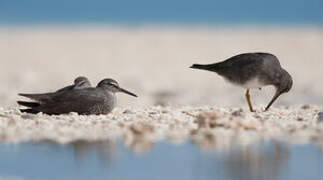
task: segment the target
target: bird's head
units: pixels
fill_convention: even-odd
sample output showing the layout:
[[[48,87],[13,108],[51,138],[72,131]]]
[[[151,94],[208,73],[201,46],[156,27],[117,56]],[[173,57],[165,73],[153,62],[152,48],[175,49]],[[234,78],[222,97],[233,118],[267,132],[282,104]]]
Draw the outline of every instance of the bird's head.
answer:
[[[281,94],[289,92],[292,87],[293,83],[292,77],[291,76],[287,71],[283,69],[279,81],[280,82],[275,85],[276,89],[276,92],[274,96],[270,102],[265,109],[266,110],[268,110],[273,103]]]
[[[91,86],[90,82],[89,81],[86,77],[82,76],[77,77],[74,81],[74,85],[76,86],[80,86],[87,85]]]
[[[289,92],[292,87],[293,83],[293,80],[291,76],[287,71],[283,69],[281,77],[280,82],[277,87],[277,93],[279,93],[280,94]]]
[[[118,82],[112,79],[104,79],[98,83],[97,87],[103,88],[109,91],[114,93],[118,92],[122,92],[132,96],[137,97],[137,95],[131,92],[120,87],[118,83],[116,83]]]

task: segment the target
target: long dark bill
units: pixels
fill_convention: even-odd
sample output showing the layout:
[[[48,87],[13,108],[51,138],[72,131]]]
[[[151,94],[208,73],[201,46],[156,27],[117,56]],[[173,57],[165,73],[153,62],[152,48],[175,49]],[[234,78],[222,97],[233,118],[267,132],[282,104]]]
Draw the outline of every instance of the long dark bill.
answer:
[[[278,92],[276,92],[276,93],[265,109],[266,112],[270,107],[282,93]]]
[[[139,97],[137,95],[131,92],[119,87],[118,90],[119,88],[120,92],[122,92],[135,97]]]

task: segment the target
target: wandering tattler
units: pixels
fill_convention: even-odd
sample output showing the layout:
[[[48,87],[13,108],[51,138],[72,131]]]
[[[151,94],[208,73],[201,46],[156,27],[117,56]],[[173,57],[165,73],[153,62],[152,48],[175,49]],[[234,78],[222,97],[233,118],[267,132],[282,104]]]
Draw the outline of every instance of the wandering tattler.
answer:
[[[74,80],[74,84],[72,85],[67,86],[56,91],[56,92],[60,92],[68,90],[77,89],[79,89],[91,87],[91,84],[89,80],[87,80],[89,79],[83,76],[80,76],[78,77]]]
[[[81,76],[77,77],[74,81],[74,84],[72,85],[67,86],[56,91],[56,92],[60,92],[67,91],[74,89],[79,89],[91,87],[91,83],[90,82],[87,78],[83,76]],[[41,111],[34,110],[36,109],[29,108],[27,109],[21,109],[22,112],[24,112],[36,114],[40,112]]]
[[[271,85],[275,86],[276,92],[272,99],[269,103],[265,109],[267,111],[274,102],[281,94],[289,91],[292,87],[293,81],[291,76],[286,70],[282,68],[277,57],[272,54],[266,53],[243,53],[245,54],[240,54],[218,63],[202,65],[198,64],[193,64],[190,68],[206,70],[215,72],[230,82],[237,85],[241,86],[247,90],[245,95],[251,112],[254,112],[250,99],[249,89],[254,88],[260,88],[264,86]]]
[[[87,115],[92,114],[106,114],[112,111],[115,106],[117,101],[115,93],[122,92],[136,97],[138,96],[120,87],[116,81],[112,79],[105,79],[100,81],[96,87],[92,87],[80,89],[74,89],[67,91],[63,91],[50,93],[38,94],[18,94],[20,95],[34,100],[37,102],[18,101],[18,104],[24,106],[31,108],[29,111],[21,110],[23,112],[33,113],[42,112],[50,115],[55,114],[53,115],[65,114],[71,112],[76,112],[79,114],[83,114]]]

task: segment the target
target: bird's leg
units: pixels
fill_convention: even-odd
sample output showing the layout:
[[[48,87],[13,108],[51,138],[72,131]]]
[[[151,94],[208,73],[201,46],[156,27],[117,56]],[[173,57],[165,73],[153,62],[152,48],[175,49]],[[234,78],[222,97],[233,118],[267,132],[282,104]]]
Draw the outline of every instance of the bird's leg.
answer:
[[[245,95],[248,103],[249,108],[251,112],[255,112],[253,109],[250,99],[249,89],[248,88]]]

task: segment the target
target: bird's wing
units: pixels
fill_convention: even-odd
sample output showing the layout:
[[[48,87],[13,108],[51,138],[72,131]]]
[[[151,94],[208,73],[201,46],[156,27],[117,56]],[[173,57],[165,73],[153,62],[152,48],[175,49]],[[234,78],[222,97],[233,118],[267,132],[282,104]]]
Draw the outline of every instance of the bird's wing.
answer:
[[[49,102],[45,103],[40,106],[35,108],[35,109],[43,112],[49,114],[62,114],[72,112],[77,112],[82,114],[86,113],[92,108],[96,106],[104,103],[105,98],[102,94],[93,92],[96,90],[93,88],[90,88],[86,89],[75,89],[70,91],[66,91],[63,93],[57,93]]]
[[[52,96],[52,100],[56,102],[69,101],[77,102],[80,101],[84,100],[85,101],[97,100],[102,99],[103,96],[104,98],[104,94],[100,93],[96,88],[85,88],[83,89],[75,89],[61,93],[56,93],[54,94],[56,95]]]
[[[67,86],[63,88],[57,90],[56,92],[62,92],[67,90],[71,90],[74,89],[75,85],[71,85]]]
[[[32,99],[39,102],[46,102],[51,101],[51,100],[55,95],[55,93],[51,93],[35,94],[31,94],[19,93],[18,95]]]
[[[255,65],[253,64],[260,63],[258,64],[262,63],[263,59],[260,55],[253,53],[250,53],[246,54],[242,54],[234,56],[228,59],[222,63],[223,65],[221,66],[226,67],[238,67],[240,68],[248,66],[252,64]]]
[[[88,81],[84,81],[84,82],[77,84],[74,85],[73,89],[77,89],[90,88],[91,86],[90,82]]]
[[[238,68],[244,68],[252,64],[259,63],[259,64],[262,63],[262,58],[258,55],[254,53],[249,53],[245,54],[241,54],[231,57],[230,58],[223,61],[211,64],[202,65],[196,64],[191,67],[194,68],[208,70],[217,72],[221,72],[220,73],[227,70],[227,69]]]
[[[19,105],[28,107],[32,108],[40,106],[40,103],[36,102],[31,102],[21,101],[17,101],[17,102]]]
[[[87,81],[77,84],[67,86],[56,91],[57,92],[61,92],[74,89],[80,89],[87,88],[91,87],[91,85],[89,81]]]

